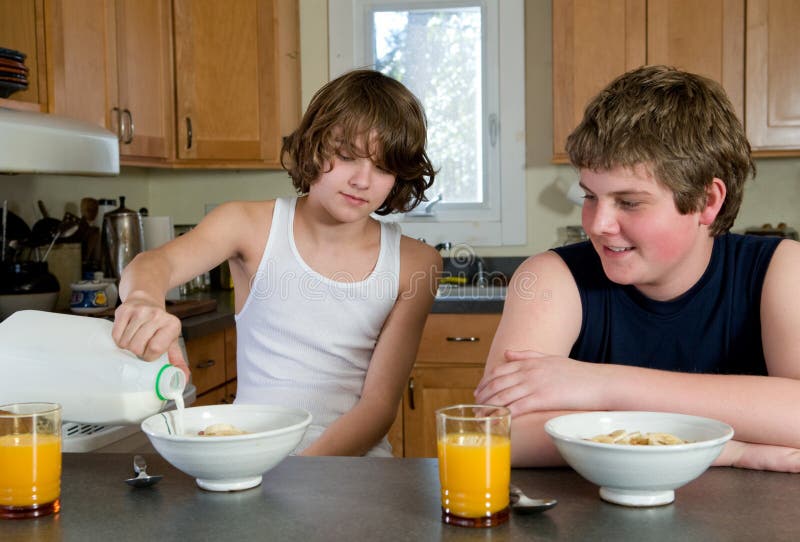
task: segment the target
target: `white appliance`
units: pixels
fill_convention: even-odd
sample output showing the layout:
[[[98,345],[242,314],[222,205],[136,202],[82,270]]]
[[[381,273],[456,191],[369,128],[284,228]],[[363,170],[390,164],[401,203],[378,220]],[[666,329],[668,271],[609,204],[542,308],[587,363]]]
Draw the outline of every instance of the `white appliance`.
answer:
[[[81,121],[56,115],[13,110],[0,107],[0,173],[27,173],[93,175],[119,175],[119,143],[116,135],[98,126]]]

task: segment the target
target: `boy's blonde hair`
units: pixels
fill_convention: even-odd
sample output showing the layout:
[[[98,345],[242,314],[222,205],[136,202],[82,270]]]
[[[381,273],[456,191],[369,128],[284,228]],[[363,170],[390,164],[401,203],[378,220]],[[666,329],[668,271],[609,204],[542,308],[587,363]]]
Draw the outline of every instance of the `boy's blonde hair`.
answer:
[[[744,129],[724,91],[718,83],[704,77],[665,66],[645,66],[626,73],[614,80],[587,105],[582,121],[567,139],[566,148],[573,166],[594,170],[607,170],[617,166],[632,167],[641,164],[649,168],[656,179],[671,190],[678,211],[683,214],[701,210],[706,203],[706,191],[715,177],[725,182],[727,190],[725,201],[710,229],[713,236],[727,232],[733,224],[741,204],[744,183],[755,171]]]
[[[422,105],[406,87],[396,80],[374,70],[353,70],[329,82],[315,94],[297,129],[283,141],[281,163],[288,171],[298,192],[307,193],[311,185],[331,163],[332,158],[340,150],[351,156],[370,157],[374,152],[379,166],[393,173],[396,178],[394,186],[386,200],[376,212],[380,215],[409,211],[426,199],[423,192],[433,184],[436,173],[426,153],[426,119]],[[368,148],[356,147],[360,143]]]

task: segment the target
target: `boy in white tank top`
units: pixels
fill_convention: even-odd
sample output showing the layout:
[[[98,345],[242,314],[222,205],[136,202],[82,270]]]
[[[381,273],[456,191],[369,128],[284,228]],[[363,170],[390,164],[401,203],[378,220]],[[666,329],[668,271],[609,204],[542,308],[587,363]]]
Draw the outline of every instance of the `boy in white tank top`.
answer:
[[[166,291],[228,260],[234,282],[238,348],[238,402],[276,403],[300,406],[312,412],[313,424],[297,451],[306,455],[389,455],[385,436],[395,417],[404,386],[413,364],[421,333],[435,294],[442,259],[431,246],[399,234],[399,228],[377,221],[371,216],[411,210],[424,199],[424,191],[432,185],[436,173],[425,151],[426,123],[421,104],[402,84],[373,70],[355,70],[329,82],[314,96],[297,130],[283,142],[282,162],[301,198],[254,202],[229,202],[216,207],[190,232],[157,249],[138,255],[124,271],[120,284],[121,306],[117,309],[112,335],[119,346],[150,360],[168,351],[173,364],[186,366],[176,342],[182,328],[179,320],[165,311]]]

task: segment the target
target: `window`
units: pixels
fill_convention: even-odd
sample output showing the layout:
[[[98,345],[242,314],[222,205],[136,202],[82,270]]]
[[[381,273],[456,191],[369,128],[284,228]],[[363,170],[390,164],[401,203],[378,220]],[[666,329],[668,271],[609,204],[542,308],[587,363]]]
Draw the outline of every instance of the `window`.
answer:
[[[428,118],[428,153],[439,172],[436,181],[427,194],[429,201],[410,213],[388,218],[401,221],[406,235],[425,238],[431,244],[446,241],[476,245],[508,245],[525,243],[524,96],[523,0],[402,0],[329,0],[330,78],[356,67],[369,66],[398,79],[421,99]]]

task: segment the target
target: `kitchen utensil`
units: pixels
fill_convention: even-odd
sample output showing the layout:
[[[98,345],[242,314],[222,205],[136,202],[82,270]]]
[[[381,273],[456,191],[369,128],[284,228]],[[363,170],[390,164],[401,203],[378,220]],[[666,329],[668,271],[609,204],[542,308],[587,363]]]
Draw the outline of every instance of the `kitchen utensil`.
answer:
[[[39,210],[42,214],[42,218],[34,223],[31,235],[31,240],[32,246],[40,246],[49,243],[60,227],[61,221],[50,216],[42,200],[37,201]]]
[[[79,224],[71,221],[61,221],[58,227],[49,246],[42,259],[45,263],[49,254],[57,240],[61,237],[67,238],[75,234],[79,228]]]
[[[3,204],[2,213],[2,261],[5,262],[6,248],[6,237],[7,213],[8,201],[4,200]]]
[[[144,458],[140,455],[135,455],[133,462],[134,471],[137,473],[137,476],[132,478],[126,479],[125,482],[131,486],[139,488],[151,486],[160,481],[164,477],[161,475],[148,475],[146,471],[147,466]]]
[[[120,196],[120,207],[104,215],[103,234],[106,246],[110,271],[115,278],[121,278],[122,271],[133,258],[144,249],[144,240],[141,216],[138,212],[125,208],[125,196]]]
[[[98,201],[96,199],[88,197],[81,198],[80,206],[81,218],[85,219],[90,225],[96,226],[95,221],[98,217],[99,207]]]
[[[538,513],[554,507],[559,502],[555,499],[533,499],[524,494],[520,488],[510,483],[509,491],[510,506],[514,513],[523,514]]]
[[[4,261],[14,261],[19,255],[19,251],[26,246],[31,235],[31,231],[27,224],[17,215],[4,207],[2,226],[5,243],[5,248]]]

